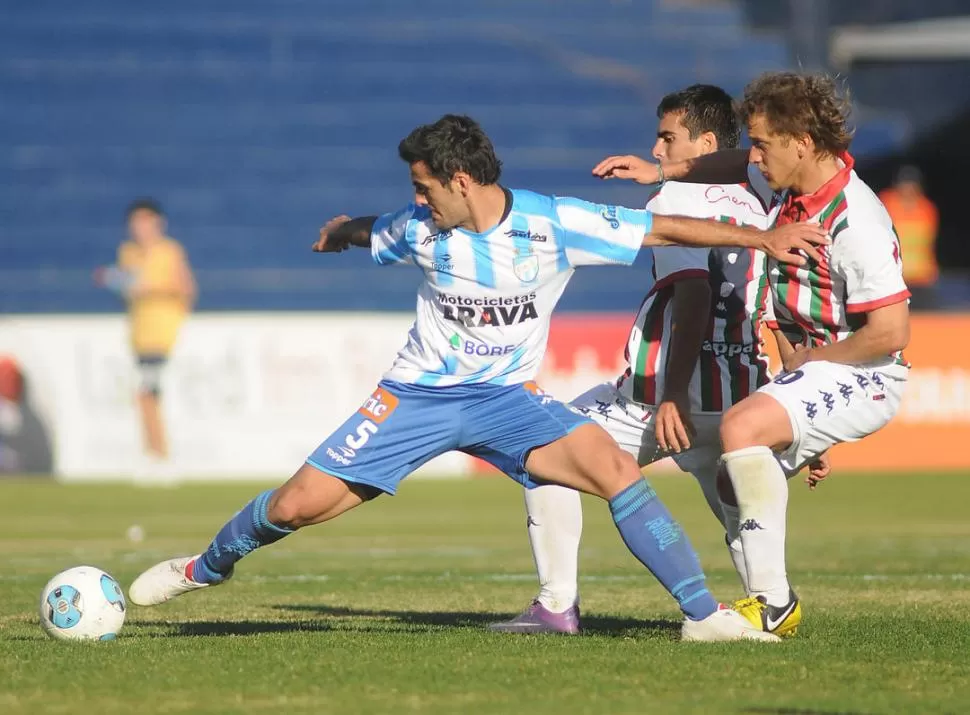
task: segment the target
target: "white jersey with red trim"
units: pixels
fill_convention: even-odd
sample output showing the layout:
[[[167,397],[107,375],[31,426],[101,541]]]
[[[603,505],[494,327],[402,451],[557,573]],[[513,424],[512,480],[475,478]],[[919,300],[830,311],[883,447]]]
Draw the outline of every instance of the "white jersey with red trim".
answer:
[[[761,322],[771,319],[766,257],[753,249],[725,248],[716,249],[664,247],[654,249],[654,285],[639,309],[628,341],[626,356],[629,366],[617,383],[622,397],[642,404],[655,405],[664,399],[665,375],[672,337],[674,284],[681,279],[702,278],[710,283],[712,303],[707,326],[703,347],[688,390],[693,412],[721,412],[750,394],[768,381],[768,362],[761,334]],[[647,204],[648,211],[662,215],[684,215],[765,229],[775,196],[759,172],[751,167],[747,185],[721,185],[666,183]]]
[[[878,198],[853,170],[854,159],[847,153],[840,157],[842,167],[839,173],[814,193],[807,195],[785,195],[776,220],[777,225],[802,221],[819,223],[827,229],[833,241],[831,245],[821,248],[822,262],[811,261],[802,268],[769,261],[769,272],[778,325],[792,343],[811,347],[829,344],[845,339],[864,324],[865,313],[906,300],[910,294],[903,279],[899,241],[888,213]],[[858,367],[877,368],[896,366],[904,373],[908,365],[898,353]]]

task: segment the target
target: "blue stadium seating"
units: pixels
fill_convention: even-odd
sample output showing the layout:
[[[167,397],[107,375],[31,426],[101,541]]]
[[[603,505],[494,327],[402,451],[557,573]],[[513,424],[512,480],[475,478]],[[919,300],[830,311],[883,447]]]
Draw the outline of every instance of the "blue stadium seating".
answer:
[[[588,171],[607,152],[650,152],[654,106],[663,93],[697,81],[715,82],[736,93],[756,72],[787,66],[786,48],[779,34],[749,31],[738,2],[679,3],[668,0],[485,0],[481,2],[365,0],[243,0],[203,3],[175,0],[147,5],[116,0],[37,0],[7,9],[0,35],[0,312],[117,310],[116,300],[89,285],[91,267],[111,260],[122,233],[121,213],[131,197],[154,195],[170,210],[172,233],[186,244],[201,280],[201,308],[412,309],[415,271],[377,269],[363,256],[320,257],[307,252],[321,221],[336,213],[378,213],[409,201],[405,169],[396,156],[396,142],[414,126],[450,111],[469,112],[483,123],[501,151],[508,184],[630,205],[643,203],[638,187],[596,182]],[[563,300],[565,309],[627,309],[636,305],[648,277],[640,272],[598,268],[581,272]]]

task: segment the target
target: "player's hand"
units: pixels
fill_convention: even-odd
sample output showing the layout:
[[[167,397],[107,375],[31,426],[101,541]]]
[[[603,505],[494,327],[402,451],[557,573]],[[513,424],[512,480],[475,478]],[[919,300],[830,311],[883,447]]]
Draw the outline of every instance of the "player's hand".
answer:
[[[816,262],[821,262],[822,258],[816,246],[830,245],[831,241],[826,231],[820,224],[812,223],[794,223],[774,228],[761,234],[762,245],[758,247],[768,255],[783,263],[789,263],[799,266],[805,265],[807,261],[805,257],[795,252],[800,251]]]
[[[679,453],[690,448],[691,444],[691,438],[696,435],[696,431],[690,419],[689,402],[686,396],[680,396],[673,399],[666,399],[658,406],[655,418],[655,433],[658,445],[666,452]]]
[[[661,180],[660,171],[658,165],[632,155],[611,156],[603,160],[592,169],[593,175],[603,179],[623,179],[632,180],[640,184],[655,184]]]
[[[799,343],[793,346],[793,351],[787,354],[783,361],[783,367],[786,372],[791,372],[799,368],[811,359],[811,350]]]
[[[351,216],[341,215],[331,219],[320,229],[319,238],[312,246],[313,252],[340,252],[346,250],[351,247],[349,239],[340,237],[334,234],[338,229],[351,220]]]
[[[808,485],[810,490],[815,490],[816,486],[830,475],[831,471],[831,464],[828,452],[825,452],[809,464],[809,474],[805,481]]]

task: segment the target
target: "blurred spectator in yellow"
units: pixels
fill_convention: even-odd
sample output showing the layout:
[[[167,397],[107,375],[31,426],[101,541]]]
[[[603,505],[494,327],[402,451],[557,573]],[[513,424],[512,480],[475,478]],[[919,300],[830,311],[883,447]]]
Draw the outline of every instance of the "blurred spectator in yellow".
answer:
[[[156,468],[164,468],[168,458],[168,446],[160,406],[160,378],[177,338],[180,327],[191,309],[197,293],[196,283],[186,254],[181,244],[166,235],[165,217],[159,204],[151,199],[138,199],[130,205],[126,214],[129,238],[119,246],[117,265],[98,270],[97,276],[99,283],[120,293],[127,301],[131,344],[138,366],[140,381],[138,399],[149,472]]]
[[[0,472],[18,472],[20,467],[20,459],[18,453],[9,445],[10,438],[14,437],[20,432],[22,425],[21,401],[23,392],[23,378],[18,365],[12,357],[0,355]]]
[[[891,217],[901,244],[904,280],[912,293],[912,306],[916,309],[933,309],[937,304],[935,287],[939,272],[936,256],[936,245],[938,229],[938,213],[936,205],[923,193],[921,172],[916,167],[907,165],[900,168],[897,174],[894,186],[881,192],[879,196]]]

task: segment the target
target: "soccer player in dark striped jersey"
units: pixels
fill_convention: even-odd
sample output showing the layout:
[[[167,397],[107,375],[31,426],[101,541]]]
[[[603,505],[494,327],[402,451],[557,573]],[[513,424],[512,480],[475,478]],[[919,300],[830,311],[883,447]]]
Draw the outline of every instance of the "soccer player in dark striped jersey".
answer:
[[[736,502],[750,596],[734,605],[755,625],[778,635],[793,635],[801,619],[801,607],[789,583],[784,555],[788,490],[786,480],[835,444],[862,439],[885,426],[898,411],[910,367],[901,353],[909,341],[909,292],[903,280],[899,241],[885,207],[854,171],[854,160],[848,151],[852,135],[848,120],[850,105],[843,86],[825,75],[784,72],[764,74],[746,87],[740,109],[752,143],[751,152],[720,152],[664,167],[668,178],[699,182],[744,180],[754,166],[780,198],[770,214],[770,226],[806,221],[825,227],[833,241],[814,259],[795,270],[769,259],[768,276],[778,324],[784,372],[728,411],[720,428],[727,477],[718,483],[722,499]],[[645,162],[618,157],[601,171],[645,183],[655,180],[658,170]],[[810,486],[824,476],[824,471],[809,475]]]
[[[757,250],[671,247],[654,251],[654,284],[639,308],[627,346],[628,369],[617,380],[594,387],[570,403],[602,425],[643,467],[671,454],[679,467],[695,476],[713,513],[725,527],[730,554],[745,588],[747,581],[736,507],[720,504],[716,485],[721,452],[719,429],[723,412],[770,381],[762,336],[762,324],[773,326],[767,298],[769,293],[766,256]],[[493,629],[510,632],[571,632],[578,629],[577,555],[582,525],[579,494],[550,484],[526,492],[529,535],[539,573],[540,593],[529,607],[513,620],[493,625]],[[673,162],[739,146],[740,131],[730,96],[717,86],[695,85],[664,97],[658,107],[657,141],[652,155],[660,162]],[[777,197],[754,167],[744,184],[710,184],[672,183],[656,186],[646,208],[657,214],[679,214],[765,229]]]

